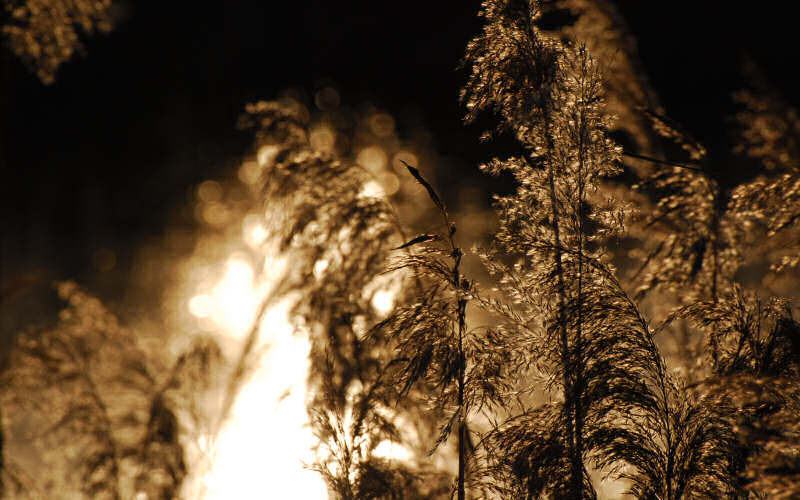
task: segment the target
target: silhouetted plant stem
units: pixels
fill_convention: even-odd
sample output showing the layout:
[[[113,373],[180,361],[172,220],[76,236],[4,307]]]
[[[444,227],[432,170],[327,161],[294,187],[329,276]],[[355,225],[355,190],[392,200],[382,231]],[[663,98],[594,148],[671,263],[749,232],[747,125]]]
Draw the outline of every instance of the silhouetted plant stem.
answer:
[[[467,435],[465,435],[467,431],[465,419],[464,389],[465,383],[465,370],[466,360],[464,355],[463,340],[466,325],[465,316],[467,301],[459,290],[457,313],[458,317],[458,354],[459,358],[458,377],[458,406],[460,414],[459,422],[458,445],[459,458],[458,471],[458,500],[465,500],[465,484],[466,452],[465,448]],[[462,255],[461,251],[454,246],[451,235],[451,243],[453,250],[454,265],[453,269],[455,282],[461,284],[461,277],[459,269]]]
[[[561,327],[561,355],[564,368],[562,375],[564,386],[564,395],[567,419],[567,442],[571,464],[571,483],[573,490],[573,494],[579,494],[574,498],[580,498],[581,485],[577,491],[575,484],[576,458],[575,453],[576,449],[574,409],[573,387],[571,378],[572,366],[566,314],[566,294],[562,259],[559,217],[556,195],[553,164],[549,162],[549,170],[548,174],[553,222],[553,241],[554,247],[553,258],[556,271],[556,278],[558,282],[559,320]]]
[[[450,222],[445,210],[440,208],[448,233],[448,238],[452,251],[451,256],[453,263],[452,271],[453,275],[453,280],[458,290],[456,298],[457,304],[456,312],[458,325],[457,329],[458,333],[458,377],[457,381],[458,387],[457,405],[459,414],[457,443],[458,451],[458,463],[457,492],[458,500],[465,500],[466,450],[466,435],[465,404],[464,397],[466,360],[463,343],[466,325],[466,319],[465,314],[467,301],[461,289],[462,278],[460,268],[463,253],[455,244],[453,237],[455,230],[455,225]]]
[[[464,398],[465,382],[466,360],[464,349],[464,338],[466,326],[466,307],[468,302],[463,289],[463,280],[460,269],[463,252],[455,243],[454,236],[456,229],[455,224],[451,221],[443,204],[437,203],[445,225],[451,250],[453,281],[457,291],[456,299],[457,303],[456,311],[458,326],[458,353],[458,392],[457,403],[459,416],[457,445],[458,449],[458,463],[457,494],[458,500],[465,500],[466,496],[465,488],[467,452],[466,448],[467,438],[466,407]]]
[[[585,231],[584,220],[585,188],[586,180],[584,176],[585,149],[584,145],[585,137],[588,132],[584,108],[579,107],[578,132],[579,136],[578,145],[578,226],[578,283],[577,287],[578,303],[578,311],[577,330],[575,346],[575,357],[578,361],[584,359],[582,348],[583,310],[584,251]],[[573,461],[573,489],[576,494],[582,491],[582,476],[583,466],[582,462],[583,450],[583,411],[580,397],[576,397],[575,418],[576,422],[575,445],[575,453],[576,457]],[[583,383],[583,368],[576,371],[578,394],[582,394],[584,390]],[[579,97],[583,102],[588,98],[584,94],[585,84],[580,84],[581,93]],[[586,78],[586,74],[580,74],[581,81]]]
[[[417,366],[423,370],[414,369],[405,383],[406,390],[418,379],[424,377],[432,361],[443,363],[442,372],[443,378],[437,381],[437,385],[441,383],[443,392],[439,404],[446,403],[445,392],[449,384],[455,384],[455,413],[451,420],[445,427],[438,441],[437,446],[448,436],[450,427],[455,425],[457,435],[458,465],[456,488],[458,500],[466,500],[466,493],[469,432],[467,421],[470,404],[466,397],[467,383],[467,358],[465,344],[467,332],[466,327],[466,311],[471,291],[471,284],[463,275],[461,268],[463,252],[455,242],[456,225],[450,218],[445,206],[434,189],[422,176],[416,168],[403,162],[412,176],[424,187],[442,217],[447,241],[447,251],[428,249],[434,253],[420,259],[409,253],[408,266],[418,270],[435,270],[436,281],[443,281],[452,291],[454,297],[444,299],[443,310],[437,310],[437,316],[445,320],[445,329],[442,333],[451,339],[439,339],[446,345],[451,342],[455,352],[449,355],[446,349],[441,353],[443,360],[433,360],[433,346],[424,344],[413,348],[429,351],[431,355],[424,355],[408,367]],[[407,248],[411,246],[441,239],[438,235],[423,235],[409,241],[400,248]],[[448,257],[449,265],[435,258],[428,260],[434,254]],[[434,323],[433,328],[441,328]],[[425,343],[432,341],[426,338]],[[448,309],[453,313],[447,314]]]
[[[683,163],[667,160],[663,160],[644,155],[632,153],[627,151],[621,152],[622,156],[634,158],[646,161],[651,163],[660,165],[676,167],[688,170],[699,172],[704,172],[702,168],[694,167],[690,166],[685,163]]]

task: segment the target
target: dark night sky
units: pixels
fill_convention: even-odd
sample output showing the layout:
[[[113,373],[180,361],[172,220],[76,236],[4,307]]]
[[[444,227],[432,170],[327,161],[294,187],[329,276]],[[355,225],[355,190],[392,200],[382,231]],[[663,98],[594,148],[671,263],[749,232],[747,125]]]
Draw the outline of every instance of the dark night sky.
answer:
[[[347,105],[369,100],[397,116],[401,127],[408,112],[418,112],[433,135],[438,152],[471,169],[488,155],[492,147],[476,144],[480,129],[462,126],[457,96],[465,77],[455,69],[467,41],[479,31],[478,0],[379,2],[326,1],[288,2],[251,1],[179,2],[128,0],[125,17],[114,32],[88,41],[86,55],[65,65],[51,87],[44,87],[17,62],[6,56],[7,92],[5,118],[6,167],[2,174],[2,243],[0,284],[38,266],[48,269],[60,278],[83,277],[96,247],[111,247],[122,253],[163,230],[168,214],[184,200],[187,187],[221,172],[246,151],[250,136],[235,130],[236,117],[248,101],[272,98],[288,86],[311,90],[325,78],[336,83]],[[639,40],[642,59],[670,115],[708,144],[724,144],[723,122],[730,109],[728,95],[742,83],[737,76],[739,56],[748,52],[791,101],[799,80],[790,73],[797,62],[794,17],[784,11],[786,2],[766,1],[737,8],[736,2],[621,0],[617,1]]]

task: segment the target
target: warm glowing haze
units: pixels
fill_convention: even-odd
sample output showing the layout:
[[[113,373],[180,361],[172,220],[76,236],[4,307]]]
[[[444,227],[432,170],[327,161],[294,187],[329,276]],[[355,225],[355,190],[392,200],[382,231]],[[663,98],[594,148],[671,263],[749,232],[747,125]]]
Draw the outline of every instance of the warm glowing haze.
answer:
[[[328,499],[327,489],[320,475],[304,468],[303,464],[312,462],[314,441],[306,410],[306,398],[310,343],[307,335],[296,331],[290,323],[288,313],[293,302],[291,298],[285,298],[268,309],[261,320],[251,355],[253,369],[242,383],[234,404],[217,434],[207,446],[212,464],[201,485],[206,500],[283,498],[318,500]],[[286,257],[277,257],[261,246],[264,256],[264,272],[256,272],[245,255],[232,254],[220,267],[221,275],[211,292],[198,294],[188,300],[187,307],[195,317],[211,319],[220,329],[220,341],[226,351],[238,356],[241,352],[256,316],[260,303],[274,286],[286,262]],[[263,224],[251,215],[243,223],[244,240],[252,247],[258,247],[268,236]]]

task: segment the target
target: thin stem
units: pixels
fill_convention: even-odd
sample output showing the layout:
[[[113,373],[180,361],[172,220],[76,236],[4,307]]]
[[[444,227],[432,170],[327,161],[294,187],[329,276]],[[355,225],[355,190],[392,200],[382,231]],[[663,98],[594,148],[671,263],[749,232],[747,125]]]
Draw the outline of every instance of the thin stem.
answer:
[[[686,164],[672,161],[662,160],[647,156],[632,153],[623,151],[621,155],[629,157],[647,161],[652,163],[681,168],[698,172],[706,174],[702,168],[697,167],[693,167]]]
[[[584,235],[584,212],[583,208],[585,195],[584,162],[584,139],[586,124],[584,109],[580,107],[578,132],[579,136],[578,153],[578,174],[577,178],[578,184],[578,268],[577,299],[578,315],[574,350],[576,386],[575,409],[575,443],[574,456],[572,460],[572,471],[573,489],[576,494],[582,490],[582,453],[583,444],[582,440],[583,426],[581,399],[579,395],[583,391],[582,341],[583,307],[582,287],[583,283]],[[586,98],[582,95],[582,100]]]
[[[467,428],[466,424],[467,412],[465,401],[465,382],[466,360],[463,343],[466,330],[466,313],[467,299],[464,294],[462,283],[462,275],[460,269],[463,253],[460,248],[456,246],[454,238],[455,226],[450,220],[447,212],[442,204],[440,209],[446,229],[451,250],[451,257],[453,261],[452,275],[453,283],[456,290],[458,331],[458,378],[457,382],[458,390],[458,397],[457,402],[459,415],[458,424],[458,467],[457,490],[458,500],[466,500],[465,482],[466,470],[466,456]]]
[[[566,316],[565,311],[567,300],[562,259],[559,217],[555,184],[555,168],[551,159],[548,163],[549,194],[551,203],[554,249],[553,257],[556,270],[559,305],[559,319],[561,330],[561,350],[564,390],[564,397],[566,414],[570,417],[567,423],[567,446],[570,452],[570,458],[574,467],[575,433],[574,421],[572,417],[574,398],[572,383],[570,376],[572,363],[571,359]],[[549,116],[546,116],[547,129],[546,134],[549,151],[548,158],[552,158],[554,149],[553,140],[549,127]],[[572,492],[579,495],[575,498],[580,498],[580,490]],[[582,485],[582,474],[579,478]]]
[[[460,267],[462,252],[455,246],[451,235],[450,239],[453,250],[454,265],[453,270],[453,277],[457,287],[458,343],[458,409],[459,413],[458,432],[458,452],[459,456],[458,471],[458,500],[465,500],[466,448],[466,411],[464,398],[465,380],[465,368],[466,362],[463,345],[466,326],[465,312],[467,301],[462,292]],[[451,232],[449,226],[447,231]]]

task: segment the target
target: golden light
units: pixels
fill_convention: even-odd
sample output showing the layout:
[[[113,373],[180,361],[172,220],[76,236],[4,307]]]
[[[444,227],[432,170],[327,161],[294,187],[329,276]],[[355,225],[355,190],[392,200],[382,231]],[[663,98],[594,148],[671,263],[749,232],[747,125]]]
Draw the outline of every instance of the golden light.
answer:
[[[200,211],[200,215],[202,220],[212,226],[221,226],[229,221],[231,215],[229,209],[222,203],[214,201],[210,203],[197,205]]]
[[[251,185],[257,183],[261,173],[261,167],[257,161],[246,161],[241,166],[238,171],[238,176],[239,180],[246,184]]]
[[[378,146],[369,146],[359,151],[356,158],[357,163],[358,163],[373,173],[377,173],[381,171],[386,167],[388,159],[384,150]]]
[[[226,264],[226,271],[223,279],[214,289],[211,296],[214,305],[212,317],[219,325],[225,328],[228,332],[237,336],[245,334],[249,328],[254,318],[259,298],[256,293],[256,288],[253,281],[254,275],[252,268],[249,263],[239,257],[234,256],[230,258]]]
[[[400,186],[400,182],[398,176],[388,170],[379,176],[379,179],[382,186],[386,195],[390,196],[394,194],[398,191]]]
[[[389,290],[378,290],[373,296],[371,302],[372,307],[381,315],[387,315],[394,307],[394,301],[395,295],[393,291]]]
[[[396,443],[390,440],[384,440],[378,444],[372,452],[374,456],[381,458],[392,460],[397,460],[402,462],[412,460],[413,455],[409,449],[398,443]]]
[[[273,498],[294,498],[306,500],[322,500],[328,498],[327,488],[318,473],[303,468],[303,463],[313,461],[314,439],[308,424],[306,409],[306,379],[308,372],[310,343],[306,335],[295,333],[287,315],[293,301],[285,300],[268,311],[260,326],[260,336],[255,349],[266,351],[256,369],[241,389],[228,420],[216,440],[213,468],[205,478],[206,500],[237,498],[243,500]]]
[[[257,248],[264,243],[268,236],[268,233],[260,217],[254,214],[249,214],[243,219],[242,226],[243,238],[247,244],[253,248]]]
[[[217,202],[222,198],[223,192],[222,187],[219,182],[212,180],[207,180],[198,185],[197,192],[198,198],[204,202],[208,203]]]
[[[314,275],[317,279],[321,279],[324,275],[325,272],[329,265],[329,261],[326,259],[320,259],[315,262],[313,270]]]
[[[197,219],[218,229],[231,228],[223,239],[203,239],[194,242],[195,252],[207,256],[186,274],[192,294],[185,298],[184,307],[195,319],[195,326],[207,332],[216,332],[218,342],[232,366],[245,359],[248,372],[241,379],[232,378],[236,390],[232,406],[220,404],[218,423],[202,436],[192,437],[198,467],[187,490],[194,497],[208,500],[227,499],[288,498],[306,500],[326,500],[329,496],[326,484],[318,472],[308,470],[303,464],[326,463],[324,446],[319,448],[309,423],[307,395],[311,345],[308,334],[291,319],[291,311],[299,297],[284,297],[257,316],[263,302],[292,268],[293,254],[279,252],[270,229],[282,223],[282,215],[268,208],[266,212],[244,213],[235,204],[227,205],[233,191],[214,181],[205,181],[197,187]],[[382,146],[370,145],[359,150],[355,160],[371,173],[374,179],[363,184],[359,196],[381,198],[397,192],[400,182],[397,175],[389,167],[389,154]],[[243,184],[254,187],[280,151],[274,144],[259,147],[254,158],[243,163],[236,174]],[[386,316],[395,306],[397,289],[390,281],[372,283],[364,293],[376,314]],[[324,122],[311,130],[308,138],[315,150],[332,151],[340,144],[336,130]],[[386,441],[378,444],[374,451],[377,456],[394,460],[409,460],[413,453],[400,444]],[[395,124],[392,116],[378,113],[371,116],[367,124],[374,136],[383,137],[393,134]],[[313,276],[321,280],[340,257],[326,253],[313,264]],[[320,107],[333,108],[339,105],[336,89],[322,89],[316,96]],[[402,150],[392,157],[392,167],[399,157],[415,165],[417,157]],[[220,400],[225,398],[233,386],[226,386]],[[358,330],[366,331],[366,325],[361,325]]]
[[[321,126],[316,128],[315,128],[310,132],[309,141],[312,148],[319,151],[328,152],[332,152],[334,149],[336,138],[335,132],[330,128],[326,126]]]
[[[213,302],[210,296],[206,294],[202,294],[194,297],[189,301],[188,306],[190,312],[195,316],[199,318],[206,318],[211,316],[213,308]]]
[[[373,197],[382,197],[386,195],[380,183],[376,181],[369,181],[364,184],[358,196],[364,198]]]
[[[298,297],[286,297],[268,309],[259,321],[255,341],[249,346],[248,340],[261,303],[283,276],[291,258],[280,254],[268,244],[269,234],[262,216],[251,214],[242,219],[240,235],[245,244],[261,252],[262,267],[255,266],[252,254],[232,252],[221,264],[196,270],[202,275],[216,272],[218,277],[210,283],[204,280],[196,281],[199,292],[186,302],[190,313],[199,320],[211,324],[226,355],[235,361],[248,345],[251,369],[239,383],[235,401],[222,422],[217,433],[197,440],[195,446],[208,465],[202,469],[187,490],[206,500],[284,498],[307,500],[327,500],[327,486],[319,474],[304,468],[304,463],[313,463],[315,442],[307,414],[307,382],[311,344],[306,333],[297,331],[290,320],[290,311]]]
[[[279,148],[275,145],[265,145],[258,149],[257,157],[257,161],[259,166],[263,167],[268,165],[272,162],[279,151]]]

